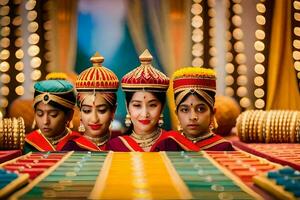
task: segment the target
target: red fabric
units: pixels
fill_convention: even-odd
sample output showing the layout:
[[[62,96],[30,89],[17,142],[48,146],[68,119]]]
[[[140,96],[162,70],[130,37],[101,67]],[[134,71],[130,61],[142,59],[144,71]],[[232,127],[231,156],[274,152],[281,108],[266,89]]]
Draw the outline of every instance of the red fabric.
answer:
[[[155,149],[156,146],[162,141],[167,139],[171,139],[173,140],[181,146],[184,150],[189,151],[200,151],[200,148],[198,147],[192,142],[185,137],[180,134],[179,132],[171,130],[171,131],[166,132],[163,134],[161,136],[158,140],[152,147],[151,149]]]
[[[72,140],[81,147],[88,150],[93,151],[102,151],[106,150],[106,144],[105,144],[101,146],[100,147],[95,144],[94,143],[83,136],[81,136]]]
[[[264,158],[272,162],[278,163],[282,165],[287,165],[292,167],[295,169],[300,170],[300,165],[298,160],[300,157],[300,144],[286,143],[277,144],[255,143],[248,144],[240,141],[233,141],[233,145],[242,150],[247,152]]]
[[[6,162],[7,161],[13,159],[22,155],[22,151],[20,150],[4,150],[6,151],[2,150],[4,151],[0,151],[0,163]]]
[[[215,79],[203,79],[187,77],[188,78],[182,78],[174,80],[173,86],[174,90],[178,90],[177,89],[182,87],[185,88],[190,88],[191,84],[193,86],[197,86],[205,88],[216,88],[216,83]]]
[[[58,151],[62,150],[63,146],[67,143],[67,141],[79,135],[80,134],[74,131],[73,131],[68,134],[61,139],[55,149],[53,146],[43,135],[36,130],[26,135],[25,141],[36,148],[40,151]]]

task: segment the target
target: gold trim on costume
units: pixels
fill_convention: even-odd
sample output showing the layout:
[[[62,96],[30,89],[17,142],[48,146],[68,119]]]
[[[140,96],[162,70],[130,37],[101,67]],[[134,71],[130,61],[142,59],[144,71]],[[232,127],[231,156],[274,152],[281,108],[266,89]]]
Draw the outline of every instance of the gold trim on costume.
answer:
[[[62,105],[62,106],[73,109],[75,104],[72,102],[58,96],[52,93],[47,92],[36,96],[34,99],[34,104],[35,106],[38,102],[42,101],[44,104],[48,104],[51,100]]]

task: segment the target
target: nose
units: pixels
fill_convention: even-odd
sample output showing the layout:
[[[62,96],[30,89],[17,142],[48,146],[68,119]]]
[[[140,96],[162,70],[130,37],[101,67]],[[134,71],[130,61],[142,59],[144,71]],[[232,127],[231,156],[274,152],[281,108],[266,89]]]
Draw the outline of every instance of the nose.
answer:
[[[190,120],[197,121],[198,117],[196,112],[192,109],[190,115]]]
[[[50,123],[50,116],[49,118],[48,114],[46,114],[44,115],[42,121],[43,119],[43,124],[45,125],[49,125]]]
[[[99,120],[99,118],[97,112],[94,110],[93,110],[91,118],[91,122],[93,123],[97,123]]]
[[[150,115],[148,111],[147,107],[143,107],[142,112],[142,116],[146,118],[149,118]]]

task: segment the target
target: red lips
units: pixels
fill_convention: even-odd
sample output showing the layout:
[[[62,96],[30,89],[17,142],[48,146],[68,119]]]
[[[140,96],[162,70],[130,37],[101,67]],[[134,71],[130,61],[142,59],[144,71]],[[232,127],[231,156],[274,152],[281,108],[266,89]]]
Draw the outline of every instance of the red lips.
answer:
[[[145,125],[146,125],[150,124],[151,120],[138,120],[139,122]]]
[[[92,130],[99,130],[100,129],[102,125],[98,124],[89,124],[89,128],[90,126]]]
[[[196,130],[199,126],[200,125],[194,124],[188,124],[187,127],[192,130]]]

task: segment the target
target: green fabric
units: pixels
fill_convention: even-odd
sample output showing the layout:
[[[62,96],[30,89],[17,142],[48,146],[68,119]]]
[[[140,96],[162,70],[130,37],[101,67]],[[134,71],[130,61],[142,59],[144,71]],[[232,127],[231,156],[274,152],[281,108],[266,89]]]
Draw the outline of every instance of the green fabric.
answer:
[[[38,150],[31,145],[26,142],[25,142],[23,150],[23,154],[26,154],[30,152],[40,152]]]
[[[44,92],[55,93],[63,93],[67,92],[72,91],[74,87],[73,86],[71,83],[65,80],[43,80],[45,81],[40,81],[36,83],[35,82],[34,89],[37,91],[44,93]]]

